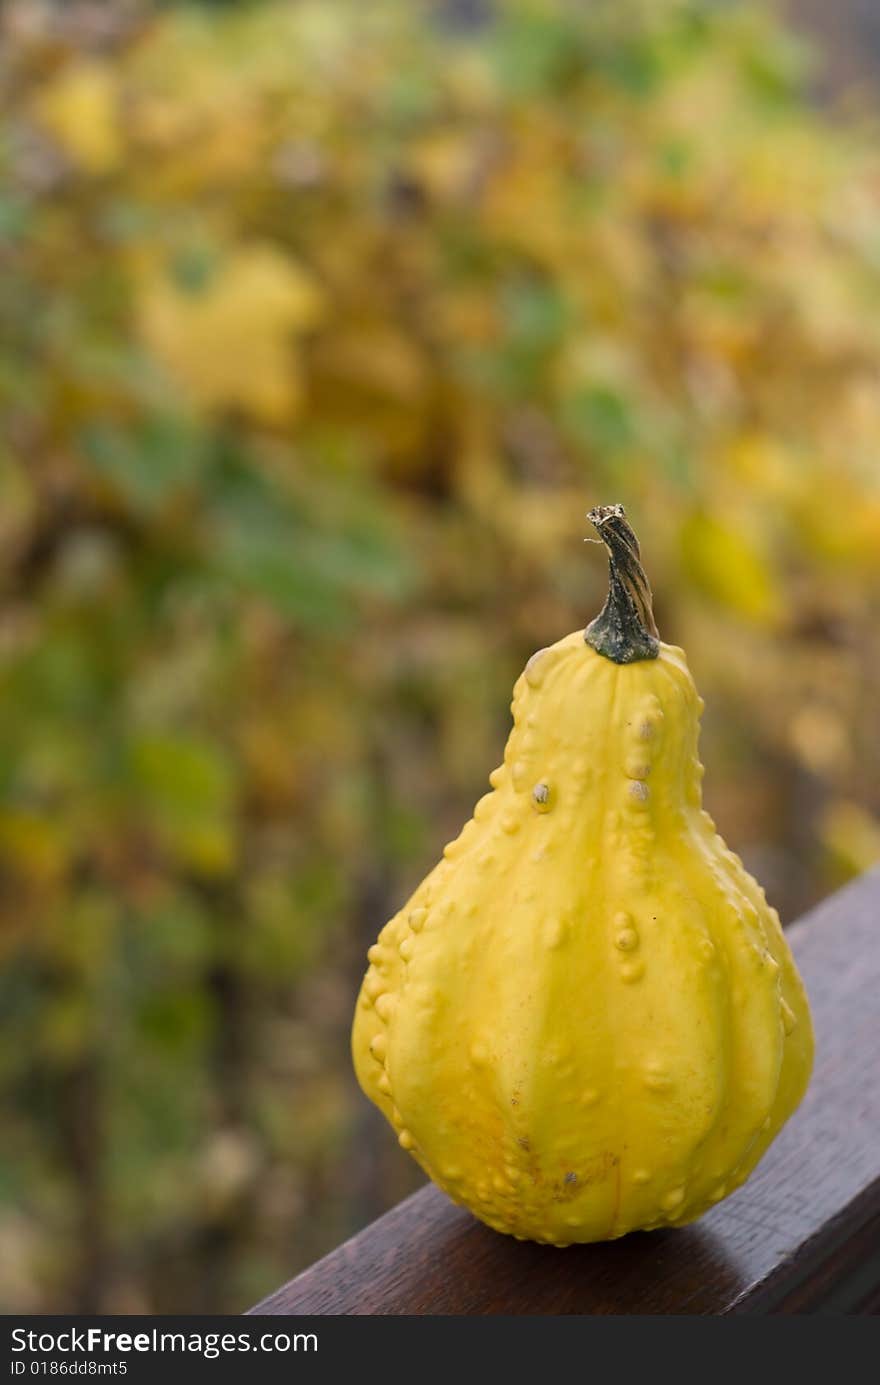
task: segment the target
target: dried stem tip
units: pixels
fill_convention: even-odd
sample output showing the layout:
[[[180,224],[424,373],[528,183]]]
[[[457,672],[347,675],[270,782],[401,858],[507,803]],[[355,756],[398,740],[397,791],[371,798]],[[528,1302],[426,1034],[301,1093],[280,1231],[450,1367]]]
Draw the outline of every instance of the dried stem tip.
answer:
[[[656,658],[659,651],[659,637],[653,614],[651,589],[641,563],[639,543],[625,516],[623,505],[596,506],[587,516],[609,553],[609,591],[603,610],[587,627],[584,637],[586,642],[599,653],[617,663],[626,663]]]

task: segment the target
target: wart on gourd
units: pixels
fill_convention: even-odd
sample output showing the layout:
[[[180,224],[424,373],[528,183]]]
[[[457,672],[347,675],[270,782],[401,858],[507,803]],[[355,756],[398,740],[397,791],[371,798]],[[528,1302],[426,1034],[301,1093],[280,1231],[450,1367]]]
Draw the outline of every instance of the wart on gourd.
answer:
[[[701,704],[681,650],[660,641],[637,539],[620,506],[600,506],[588,515],[609,558],[609,592],[603,610],[589,625],[532,656],[514,690],[514,725],[504,757],[473,817],[372,948],[353,1028],[353,1057],[360,1084],[396,1129],[399,1143],[446,1192],[500,1232],[559,1245],[612,1238],[632,1230],[691,1221],[744,1181],[804,1094],[813,1060],[808,1002],[774,911],[702,809],[697,737]]]

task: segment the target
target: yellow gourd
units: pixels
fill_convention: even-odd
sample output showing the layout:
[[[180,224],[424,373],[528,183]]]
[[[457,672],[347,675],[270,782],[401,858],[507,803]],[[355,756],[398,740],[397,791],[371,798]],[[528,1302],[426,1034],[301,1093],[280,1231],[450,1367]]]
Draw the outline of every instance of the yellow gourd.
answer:
[[[631,1230],[688,1222],[743,1183],[805,1092],[812,1064],[812,1027],[805,993],[774,910],[703,811],[697,745],[700,701],[681,650],[659,642],[637,542],[620,506],[605,506],[589,514],[609,553],[610,589],[605,608],[590,626],[533,655],[513,690],[513,727],[502,764],[462,832],[372,947],[353,1025],[353,1055],[359,1083],[396,1129],[399,1142],[448,1195],[498,1231],[557,1245],[614,1238]]]

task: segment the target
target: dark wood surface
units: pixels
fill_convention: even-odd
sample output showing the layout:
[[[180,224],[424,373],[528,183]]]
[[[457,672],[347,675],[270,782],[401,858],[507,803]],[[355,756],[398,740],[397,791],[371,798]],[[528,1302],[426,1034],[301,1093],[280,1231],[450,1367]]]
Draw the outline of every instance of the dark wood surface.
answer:
[[[483,1226],[432,1186],[425,1187],[251,1310],[263,1314],[393,1315],[590,1314],[871,1313],[880,1306],[880,872],[874,871],[830,898],[787,931],[809,993],[818,1038],[816,1068],[807,1097],[744,1187],[688,1228],[630,1234],[618,1241],[560,1250],[512,1240]]]

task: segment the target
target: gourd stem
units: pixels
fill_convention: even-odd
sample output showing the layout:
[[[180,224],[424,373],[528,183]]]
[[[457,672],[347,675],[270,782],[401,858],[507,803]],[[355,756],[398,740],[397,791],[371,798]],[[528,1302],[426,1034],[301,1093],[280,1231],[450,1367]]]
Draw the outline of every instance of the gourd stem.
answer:
[[[653,614],[651,589],[641,563],[639,543],[625,516],[623,505],[598,506],[587,514],[609,554],[609,592],[602,612],[587,626],[584,640],[601,655],[621,664],[658,657],[659,637]]]

